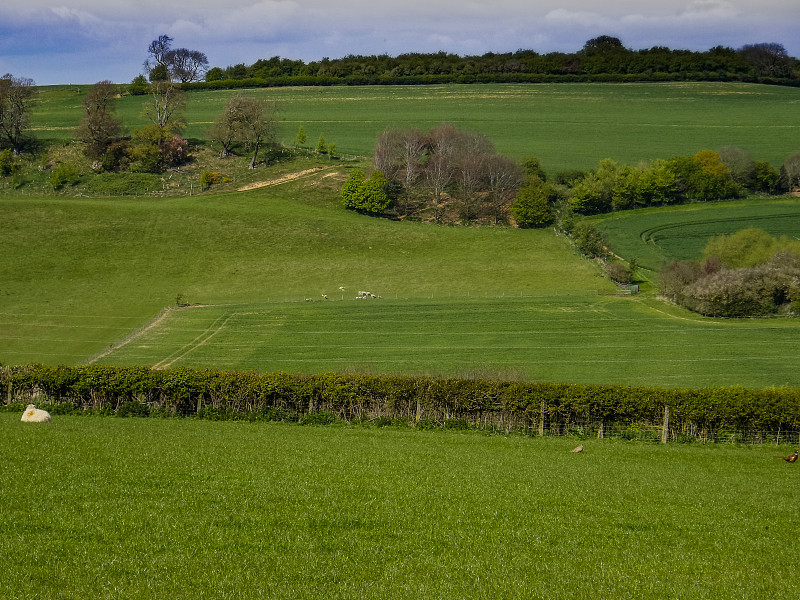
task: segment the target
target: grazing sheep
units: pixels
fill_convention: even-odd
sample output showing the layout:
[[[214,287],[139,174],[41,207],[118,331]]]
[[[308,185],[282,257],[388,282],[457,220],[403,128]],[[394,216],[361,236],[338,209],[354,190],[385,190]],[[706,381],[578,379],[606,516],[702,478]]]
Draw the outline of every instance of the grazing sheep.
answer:
[[[29,404],[25,410],[21,418],[21,422],[51,422],[51,417],[48,412],[40,409],[36,409],[35,405]]]
[[[340,286],[339,289],[341,291],[345,291],[345,287],[344,286]]]
[[[306,298],[305,301],[307,302],[311,302],[314,300],[311,298]]]
[[[328,298],[327,294],[322,294],[322,298],[325,300],[328,300]]]

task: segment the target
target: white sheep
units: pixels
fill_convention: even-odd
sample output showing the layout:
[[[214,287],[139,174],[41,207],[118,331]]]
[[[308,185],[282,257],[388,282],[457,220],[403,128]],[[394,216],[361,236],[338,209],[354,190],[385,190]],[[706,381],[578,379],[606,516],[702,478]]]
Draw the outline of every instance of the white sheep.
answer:
[[[37,408],[33,404],[29,404],[26,408],[21,418],[21,422],[51,422],[51,417],[48,412]]]

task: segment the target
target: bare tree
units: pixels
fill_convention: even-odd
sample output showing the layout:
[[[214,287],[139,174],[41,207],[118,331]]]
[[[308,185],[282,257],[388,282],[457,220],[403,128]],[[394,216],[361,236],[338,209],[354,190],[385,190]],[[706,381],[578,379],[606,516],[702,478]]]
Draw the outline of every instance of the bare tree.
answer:
[[[488,157],[494,153],[493,143],[485,135],[469,132],[458,132],[457,141],[457,180],[461,204],[461,216],[468,223],[476,217],[482,200],[479,192],[486,188],[488,171],[487,169]]]
[[[249,97],[240,97],[238,101],[238,130],[241,141],[252,149],[253,153],[250,164],[250,169],[255,169],[259,151],[262,146],[275,144],[277,124],[276,116],[277,110],[277,104],[262,99]]]
[[[185,94],[178,86],[170,81],[152,82],[150,89],[151,100],[145,107],[145,114],[156,125],[163,130],[173,133],[180,133],[185,125],[182,118],[182,111],[186,103]]]
[[[10,147],[15,155],[19,154],[26,140],[26,131],[29,126],[29,110],[36,97],[37,91],[33,80],[29,78],[16,77],[8,73],[0,77],[0,147],[4,145]]]
[[[185,82],[196,81],[200,80],[208,67],[208,60],[205,54],[199,51],[185,48],[171,49],[173,38],[166,35],[161,35],[148,46],[148,58],[144,63],[144,68],[150,76],[151,80],[160,81],[164,80]]]
[[[431,194],[431,200],[434,212],[434,217],[437,221],[441,220],[443,208],[443,195],[448,186],[453,183],[457,173],[456,156],[458,137],[458,131],[451,125],[445,124],[432,129],[429,133],[428,147],[430,154],[424,173],[425,179]]]
[[[776,43],[758,43],[760,44],[744,45],[739,51],[756,69],[758,75],[768,77],[791,77],[790,57],[782,44]]]
[[[489,195],[496,225],[505,207],[511,204],[518,189],[522,186],[524,178],[523,170],[517,162],[510,158],[499,154],[495,154],[488,157],[486,164],[489,189]]]
[[[97,83],[90,89],[83,101],[83,115],[81,121],[75,131],[75,137],[86,145],[86,154],[91,158],[96,159],[102,157],[109,145],[122,135],[122,122],[114,116],[114,104],[117,94],[117,87],[110,81],[106,80]]]
[[[201,80],[208,66],[208,60],[205,54],[196,50],[191,50],[184,48],[168,51],[167,58],[169,72],[172,80],[177,80],[183,83]]]
[[[171,48],[172,38],[166,35],[161,35],[156,39],[151,42],[148,47],[149,58],[144,63],[144,68],[148,74],[160,67],[164,70],[165,74],[169,75],[169,66],[168,59]]]

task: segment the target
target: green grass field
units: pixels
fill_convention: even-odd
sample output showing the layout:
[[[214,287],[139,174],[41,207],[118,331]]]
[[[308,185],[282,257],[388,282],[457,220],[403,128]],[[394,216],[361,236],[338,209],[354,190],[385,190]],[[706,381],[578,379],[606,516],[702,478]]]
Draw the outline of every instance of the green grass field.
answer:
[[[340,209],[335,194],[346,170],[332,170],[302,180],[249,192],[194,197],[109,199],[0,197],[7,252],[0,269],[0,361],[7,363],[79,364],[94,359],[103,364],[135,364],[313,372],[332,371],[474,376],[683,387],[733,384],[759,388],[775,385],[798,385],[798,361],[792,345],[800,324],[791,319],[720,321],[702,319],[651,299],[615,298],[615,287],[550,230],[444,227],[363,217]],[[748,223],[759,216],[771,218],[777,234],[797,231],[797,200],[766,203],[729,203],[651,211],[625,213],[600,224],[622,227],[611,236],[614,248],[627,257],[629,240],[644,263],[647,256],[637,245],[668,255],[679,246],[643,244],[640,230],[655,225],[674,232],[687,231],[686,221],[698,221],[707,236],[734,217]],[[178,293],[193,304],[209,306],[169,312],[158,324],[130,340],[129,336],[155,319],[163,309],[175,304]],[[355,301],[355,294],[363,289],[384,297],[379,300]]]
[[[797,554],[800,519],[793,505],[800,477],[798,467],[772,458],[790,451],[785,447],[659,445],[588,439],[583,454],[572,454],[575,438],[541,438],[353,427],[304,427],[287,424],[214,423],[193,420],[57,417],[46,427],[20,423],[17,414],[0,415],[0,502],[4,508],[0,524],[0,597],[12,599],[115,598],[119,599],[272,598],[386,599],[473,598],[623,598],[794,599],[800,579],[793,557]]]
[[[780,166],[789,155],[799,151],[800,125],[796,118],[800,89],[736,83],[666,83],[662,84],[520,84],[281,88],[242,91],[276,101],[281,106],[279,135],[284,142],[291,145],[300,125],[305,128],[308,146],[313,148],[321,135],[342,154],[370,156],[378,133],[389,127],[428,129],[443,122],[485,134],[494,141],[498,151],[515,157],[539,156],[545,169],[552,174],[565,169],[592,168],[605,157],[629,164],[734,145],[744,148],[756,158]],[[45,139],[69,139],[81,116],[81,99],[87,87],[45,87],[32,120],[39,136]],[[234,91],[192,92],[188,95],[186,136],[200,139]],[[120,98],[117,112],[129,129],[146,124],[141,114],[145,96]]]
[[[658,387],[743,386],[761,388],[777,385],[800,385],[800,359],[794,351],[800,326],[795,320],[747,321],[717,321],[693,317],[652,300],[585,295],[581,296],[408,300],[341,301],[214,306],[169,312],[162,322],[97,361],[102,364],[153,365],[163,368],[213,366],[224,369],[312,373],[333,372],[478,377],[581,383],[613,383]]]
[[[753,200],[725,202],[721,204],[695,204],[661,208],[652,208],[621,212],[595,217],[597,226],[607,237],[616,252],[627,260],[637,258],[645,269],[657,271],[664,262],[677,259],[684,260],[701,258],[703,249],[711,237],[735,232],[750,227],[761,228],[776,237],[800,238],[800,198],[765,198]]]

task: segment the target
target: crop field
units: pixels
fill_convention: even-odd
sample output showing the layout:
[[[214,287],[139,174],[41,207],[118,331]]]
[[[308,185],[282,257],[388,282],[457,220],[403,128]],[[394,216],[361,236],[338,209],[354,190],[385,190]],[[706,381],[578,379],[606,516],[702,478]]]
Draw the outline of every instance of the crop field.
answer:
[[[766,322],[724,321],[691,317],[656,301],[609,297],[563,296],[547,297],[408,300],[329,301],[322,304],[290,303],[202,307],[169,312],[158,324],[97,360],[101,364],[203,367],[211,365],[223,369],[312,373],[333,372],[478,377],[581,383],[602,383],[665,387],[742,386],[760,388],[778,385],[800,385],[800,359],[795,350],[800,323],[785,319]]]
[[[489,136],[499,152],[516,157],[539,156],[545,169],[552,174],[562,170],[594,168],[603,157],[634,165],[649,159],[694,154],[700,150],[736,145],[747,150],[756,158],[780,166],[790,154],[800,151],[800,126],[796,118],[800,89],[736,83],[667,83],[659,84],[519,84],[279,88],[238,91],[197,91],[188,93],[186,136],[201,139],[228,99],[237,92],[271,99],[279,104],[280,139],[291,145],[299,127],[304,126],[308,146],[314,147],[320,135],[343,155],[370,156],[378,133],[391,127],[428,129],[444,122]],[[81,99],[87,87],[46,87],[32,120],[40,138],[68,139],[81,117]],[[123,96],[118,103],[118,114],[129,129],[147,124],[141,113],[146,97]]]
[[[750,201],[736,201],[719,204],[695,204],[656,209],[646,209],[620,212],[596,217],[596,225],[608,238],[616,253],[628,260],[636,257],[644,268],[657,271],[665,261],[701,258],[703,249],[710,238],[717,235],[730,234],[746,228],[757,227],[776,237],[800,238],[800,199],[794,198],[770,199]]]
[[[317,427],[275,423],[220,423],[189,419],[58,417],[48,426],[23,425],[16,414],[0,413],[0,502],[4,508],[0,526],[0,597],[21,599],[116,598],[122,599],[273,598],[622,598],[794,599],[800,578],[792,557],[797,555],[800,518],[792,508],[800,480],[800,470],[772,456],[789,452],[787,447],[662,445],[586,439],[583,454],[570,453],[576,440],[341,426]]]

